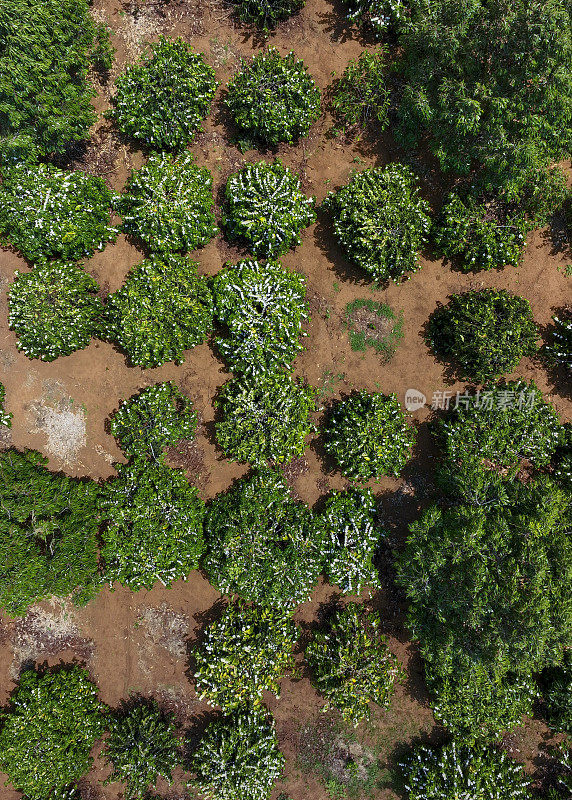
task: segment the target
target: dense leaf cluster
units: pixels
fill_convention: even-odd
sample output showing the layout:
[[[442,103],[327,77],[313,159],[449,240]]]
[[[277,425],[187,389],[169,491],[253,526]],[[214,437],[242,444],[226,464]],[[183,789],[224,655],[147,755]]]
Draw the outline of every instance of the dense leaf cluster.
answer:
[[[321,111],[320,92],[303,63],[291,52],[282,57],[276,48],[271,47],[253,57],[251,63],[244,62],[242,70],[229,84],[226,104],[236,124],[244,133],[268,145],[276,145],[281,142],[293,143],[301,137],[307,136],[311,126],[318,118]]]
[[[227,209],[225,229],[229,236],[243,241],[255,257],[274,258],[285,253],[292,247],[301,243],[300,232],[315,220],[314,198],[309,198],[301,191],[299,178],[278,160],[271,164],[261,161],[256,164],[248,164],[229,178],[225,191]]]
[[[381,130],[387,126],[390,101],[390,93],[386,80],[387,67],[385,59],[385,51],[381,48],[374,51],[364,50],[357,59],[351,59],[339,80],[335,83],[332,98],[332,109],[339,128],[349,133],[365,130],[370,122],[377,121]]]
[[[514,371],[523,357],[534,355],[537,351],[538,330],[528,301],[503,289],[484,289],[452,295],[448,304],[437,309],[431,316],[428,328],[428,342],[440,356],[453,360],[462,376],[482,382]]]
[[[344,0],[347,19],[354,23],[365,32],[372,34],[376,39],[401,31],[408,21],[412,10],[417,4],[416,0]]]
[[[116,203],[117,212],[123,216],[122,231],[138,238],[151,252],[169,255],[175,252],[186,252],[205,246],[217,233],[213,209],[214,203],[212,193],[213,179],[208,169],[198,167],[192,154],[188,151],[177,158],[169,153],[153,154],[141,169],[132,173],[124,193]]]
[[[105,336],[118,344],[126,353],[131,364],[147,368],[159,366],[169,360],[179,364],[184,360],[184,351],[203,342],[212,328],[212,299],[206,280],[197,275],[198,264],[179,255],[153,255],[135,266],[128,275],[123,286],[109,297],[106,304],[103,331]]]
[[[551,362],[572,372],[572,308],[567,308],[553,318],[554,328],[550,333],[548,342],[545,348],[546,355]]]
[[[359,481],[388,476],[398,476],[410,457],[415,438],[414,430],[408,423],[395,394],[387,395],[380,393],[356,392],[345,399],[335,404],[326,422],[324,430],[324,446],[345,476]]]
[[[120,131],[157,150],[177,150],[185,147],[200,128],[202,121],[208,114],[218,86],[213,69],[205,63],[203,55],[195,52],[183,39],[171,40],[161,37],[138,62],[129,66],[117,80],[117,92],[112,113]]]
[[[237,16],[241,21],[255,25],[265,32],[275,28],[278,23],[288,18],[299,11],[304,7],[306,0],[232,0],[236,6]]]
[[[28,358],[38,358],[44,361],[50,361],[88,346],[92,337],[98,333],[100,329],[103,306],[96,294],[98,287],[94,279],[76,264],[63,262],[51,262],[34,268],[25,274],[16,271],[14,281],[9,291],[9,325],[18,337],[16,345]]]
[[[390,280],[398,281],[404,276],[419,269],[418,254],[425,242],[430,225],[429,206],[419,195],[418,182],[413,172],[407,167],[395,163],[383,168],[371,168],[359,173],[355,173],[349,183],[327,197],[323,204],[332,214],[334,222],[334,232],[340,244],[351,261],[366,272],[378,283]]]
[[[11,420],[13,415],[9,412],[5,412],[4,405],[5,397],[6,393],[4,385],[0,382],[0,424],[11,428]]]
[[[561,665],[546,670],[541,677],[540,686],[545,705],[547,719],[552,728],[572,736],[572,656],[567,652]]]

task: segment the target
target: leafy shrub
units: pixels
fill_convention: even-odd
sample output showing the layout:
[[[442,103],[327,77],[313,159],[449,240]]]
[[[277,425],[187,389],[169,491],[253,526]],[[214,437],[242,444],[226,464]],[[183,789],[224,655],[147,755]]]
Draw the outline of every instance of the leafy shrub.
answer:
[[[378,546],[380,537],[375,525],[375,502],[373,494],[369,489],[358,490],[351,488],[341,492],[334,491],[327,499],[320,520],[326,531],[326,542],[325,573],[329,582],[338,586],[344,594],[359,594],[365,586],[380,588],[380,582],[377,570],[373,564],[373,557]]]
[[[110,718],[109,735],[106,740],[103,754],[106,762],[112,765],[113,770],[106,782],[124,781],[126,789],[125,794],[126,798],[140,798],[144,796],[151,785],[155,785],[159,775],[171,784],[173,770],[181,763],[181,759],[173,721],[161,713],[156,701],[143,701]]]
[[[365,31],[377,38],[385,37],[388,33],[394,33],[400,31],[408,20],[411,13],[411,7],[416,5],[416,0],[344,0],[347,10],[347,19],[354,23]]]
[[[256,376],[274,373],[277,369],[288,368],[301,348],[302,323],[307,318],[306,287],[304,277],[281,268],[279,262],[242,261],[233,266],[227,266],[214,277],[211,284],[216,317],[228,328],[228,336],[216,340],[217,345],[232,371]]]
[[[428,329],[428,342],[439,355],[454,360],[462,376],[482,382],[513,371],[523,357],[534,355],[537,351],[538,330],[528,301],[505,290],[484,289],[451,296],[449,304],[436,310],[431,317]]]
[[[517,266],[520,262],[525,244],[528,226],[522,212],[510,210],[502,203],[490,201],[479,201],[470,196],[462,200],[456,192],[449,196],[441,213],[441,217],[434,229],[433,236],[439,252],[447,258],[457,260],[463,272],[496,269],[509,265]]]
[[[556,756],[557,762],[554,779],[556,785],[555,788],[549,789],[548,800],[557,800],[569,798],[572,792],[572,745],[569,739],[559,743],[554,755]]]
[[[529,782],[525,775],[521,764],[516,763],[497,748],[481,744],[471,747],[453,741],[437,748],[419,746],[412,752],[407,762],[403,764],[406,787],[410,800],[455,800],[462,797],[470,800],[530,800]]]
[[[124,194],[118,199],[116,206],[118,213],[123,216],[122,230],[137,237],[153,252],[161,252],[169,255],[175,252],[185,252],[205,246],[217,232],[213,210],[212,177],[208,169],[197,166],[191,153],[187,151],[177,158],[167,153],[152,155],[143,167],[131,175]]]
[[[381,129],[387,127],[390,98],[390,93],[386,83],[386,72],[385,51],[380,48],[374,51],[363,51],[357,59],[353,59],[349,62],[340,79],[335,83],[332,98],[332,108],[339,127],[347,132],[364,130],[374,120],[378,122]]]
[[[100,500],[100,514],[104,523],[102,555],[105,561],[105,578],[111,583],[116,580],[133,590],[151,589],[157,581],[166,586],[179,579],[185,580],[191,571],[197,568],[203,549],[203,526],[204,504],[181,471],[169,468],[160,463],[137,460],[129,463],[117,465],[118,476],[103,485]]]
[[[226,230],[230,237],[242,239],[256,257],[272,258],[285,253],[292,247],[301,243],[300,231],[315,220],[314,198],[309,198],[301,191],[299,178],[277,159],[272,165],[261,161],[256,164],[248,164],[237,173],[231,175],[226,185],[225,196],[227,204]]]
[[[194,438],[197,425],[197,415],[190,400],[182,394],[172,382],[164,382],[146,388],[123,403],[111,419],[111,432],[127,456],[139,458],[149,458],[161,462],[164,448],[174,445],[181,440]]]
[[[105,726],[105,706],[98,700],[96,687],[92,684],[86,671],[75,665],[41,675],[33,670],[23,670],[7,711],[2,713],[2,727],[0,731],[0,765],[15,788],[38,800],[49,800],[88,772],[92,763],[90,750],[96,739],[103,734]]]
[[[366,612],[363,606],[351,602],[346,608],[336,614],[327,632],[316,633],[306,650],[306,657],[313,671],[317,688],[326,698],[328,707],[333,706],[339,710],[346,721],[357,726],[361,720],[370,716],[369,702],[374,702],[383,707],[387,707],[393,694],[395,681],[404,678],[398,662],[387,649],[387,637],[381,635],[381,617],[375,612]]]
[[[230,595],[236,594],[255,603],[289,611],[308,599],[319,578],[323,562],[323,537],[309,509],[303,504],[292,500],[281,475],[269,470],[261,470],[252,477],[241,480],[226,493],[216,497],[210,505],[205,516],[205,537],[207,549],[203,564],[213,585],[221,592]]]
[[[394,354],[399,342],[403,337],[403,311],[397,316],[388,305],[374,301],[369,299],[356,299],[346,305],[344,316],[344,321],[348,328],[351,347],[355,351],[363,351],[370,345],[377,353],[383,354],[385,361],[389,361]]]
[[[192,754],[191,765],[197,776],[196,782],[202,796],[211,800],[269,800],[275,781],[280,777],[283,769],[284,759],[278,748],[274,723],[269,721],[262,710],[239,711],[209,725],[196,751]]]
[[[12,244],[31,263],[40,263],[53,258],[74,261],[89,257],[97,250],[102,250],[106,242],[114,238],[116,230],[110,226],[111,207],[114,195],[102,179],[79,172],[66,172],[46,164],[30,166],[23,164],[4,171],[2,185],[0,189],[0,235],[4,243]]]
[[[140,141],[157,150],[178,150],[184,148],[192,139],[201,126],[201,122],[208,114],[218,86],[213,69],[205,63],[203,55],[196,52],[182,39],[171,40],[161,37],[157,43],[150,45],[150,52],[141,57],[138,63],[130,65],[117,80],[117,93],[112,114],[121,132]]]
[[[431,689],[436,696],[437,712],[446,725],[464,738],[495,737],[517,720],[509,703],[515,702],[519,711],[526,702],[530,709],[530,678],[535,672],[558,664],[566,647],[572,643],[572,620],[566,606],[572,558],[572,543],[569,532],[572,510],[571,496],[546,479],[524,485],[515,482],[507,487],[507,504],[489,508],[461,506],[443,510],[435,506],[410,526],[410,535],[398,563],[398,581],[404,588],[410,601],[408,622],[414,637],[419,640]]]
[[[258,378],[242,377],[227,382],[221,389],[216,405],[222,413],[222,420],[216,423],[216,434],[219,444],[231,460],[249,462],[256,466],[283,463],[302,455],[305,449],[307,437],[314,428],[309,418],[309,413],[315,409],[316,391],[301,380],[295,381],[287,374],[277,373]]]
[[[279,22],[288,18],[299,11],[304,7],[306,0],[234,0],[236,7],[238,18],[244,22],[257,25],[262,30],[267,31],[274,29]]]
[[[88,346],[93,335],[98,332],[101,320],[102,305],[96,294],[98,287],[93,278],[73,263],[53,262],[35,268],[29,273],[15,272],[15,279],[9,291],[9,325],[18,337],[16,345],[28,358],[38,358],[44,361],[51,361]]]
[[[12,0],[0,11],[0,39],[3,45],[0,60],[0,105],[3,110],[0,125],[0,157],[4,164],[17,161],[65,153],[69,146],[89,137],[89,129],[96,119],[90,100],[95,93],[87,80],[90,66],[109,68],[113,59],[106,26],[95,22],[90,14],[88,0]]]
[[[84,603],[96,594],[97,580],[97,486],[92,480],[79,480],[48,471],[45,466],[48,460],[36,451],[19,452],[13,448],[0,452],[0,502],[3,512],[0,522],[0,605],[13,616],[25,613],[30,605],[53,596],[64,597],[71,595],[75,603]]]
[[[567,734],[572,736],[572,656],[567,652],[561,665],[547,669],[541,677],[540,684],[545,705],[547,720],[552,727]]]
[[[458,495],[466,502],[485,505],[493,501],[496,495],[503,492],[501,484],[515,477],[525,462],[536,469],[548,466],[563,435],[563,430],[553,406],[543,400],[542,394],[533,382],[516,381],[488,386],[472,397],[460,398],[457,407],[435,425],[435,436],[441,449],[443,462],[439,477],[447,491]]]
[[[281,142],[293,143],[300,137],[307,136],[311,126],[318,118],[321,111],[320,92],[303,63],[291,52],[282,57],[276,48],[271,47],[254,56],[250,63],[243,62],[243,68],[229,85],[226,104],[236,124],[248,135],[269,145],[276,145]]]
[[[560,441],[558,446],[555,451],[552,463],[553,469],[553,475],[556,481],[561,484],[564,488],[572,489],[572,423],[565,423],[562,429]]]
[[[395,394],[387,395],[380,393],[356,392],[334,406],[326,423],[324,446],[326,450],[336,461],[340,469],[345,476],[355,480],[365,480],[387,476],[398,476],[410,457],[415,438],[414,431],[408,424]]]
[[[420,198],[416,178],[409,168],[399,164],[391,164],[384,168],[371,168],[359,173],[355,173],[349,183],[335,192],[330,193],[324,202],[324,207],[332,213],[334,220],[334,232],[340,244],[352,262],[370,274],[376,282],[381,283],[390,279],[397,281],[403,276],[418,269],[418,251],[423,247],[430,224],[428,204]]]
[[[550,334],[549,340],[544,349],[549,361],[554,364],[563,367],[568,370],[572,370],[572,308],[565,308],[557,315],[553,317],[554,327]]]
[[[195,654],[197,692],[201,700],[205,700],[212,705],[218,705],[226,712],[241,708],[256,707],[261,704],[263,691],[269,691],[279,698],[280,692],[279,681],[294,664],[292,652],[298,636],[296,625],[281,612],[267,608],[250,607],[240,601],[227,606],[221,619],[209,625],[204,639]]]
[[[108,298],[105,310],[104,334],[126,351],[132,365],[144,367],[156,367],[171,360],[178,364],[183,362],[185,349],[191,348],[204,341],[212,327],[212,298],[205,279],[197,275],[198,264],[180,256],[166,255],[152,256],[134,267],[122,287]]]
[[[6,412],[4,408],[5,393],[5,389],[4,385],[0,382],[0,424],[11,428],[11,420],[13,415],[9,412]]]

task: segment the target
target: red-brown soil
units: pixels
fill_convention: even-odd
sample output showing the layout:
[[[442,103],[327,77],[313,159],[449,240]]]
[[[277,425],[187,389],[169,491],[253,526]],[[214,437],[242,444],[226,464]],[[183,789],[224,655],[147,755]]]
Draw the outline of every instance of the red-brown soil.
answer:
[[[346,262],[322,217],[305,233],[302,245],[284,257],[283,263],[306,276],[312,310],[304,351],[296,361],[296,372],[320,389],[324,404],[354,388],[396,393],[402,403],[407,389],[417,388],[427,396],[428,404],[412,416],[420,431],[415,456],[403,479],[372,483],[388,525],[390,546],[399,545],[406,525],[431,498],[434,456],[427,431],[432,392],[464,388],[427,349],[422,330],[431,312],[453,292],[484,286],[505,287],[529,299],[538,324],[547,326],[554,310],[570,302],[570,279],[563,274],[572,254],[554,244],[548,229],[531,235],[521,267],[465,276],[439,261],[422,258],[423,268],[407,282],[376,291]],[[7,249],[0,254],[0,379],[7,389],[7,409],[14,414],[12,431],[3,443],[35,448],[50,456],[50,466],[73,475],[105,479],[123,457],[103,424],[121,401],[143,386],[173,378],[192,399],[202,419],[196,445],[173,455],[173,462],[185,466],[206,500],[226,488],[247,469],[226,460],[212,439],[213,397],[229,375],[210,342],[188,352],[184,365],[145,370],[128,367],[124,356],[110,345],[94,340],[87,349],[49,364],[29,360],[16,350],[14,334],[7,328],[6,290],[16,269],[27,269],[23,260]],[[186,583],[134,593],[120,587],[105,589],[85,609],[66,609],[73,619],[72,632],[50,643],[42,630],[34,654],[39,662],[77,659],[86,663],[99,686],[102,699],[113,707],[132,693],[153,694],[191,728],[200,728],[209,710],[196,700],[186,657],[180,658],[181,641],[170,645],[151,635],[141,615],[174,612],[173,637],[187,626],[190,643],[216,610],[219,596],[202,575],[194,572]],[[98,86],[97,110],[108,109],[111,82],[124,63],[134,60],[148,37],[182,35],[215,67],[223,89],[243,57],[263,44],[245,28],[234,26],[224,2],[146,1],[122,5],[120,0],[94,0],[94,12],[113,27],[117,61],[108,86]],[[427,700],[420,659],[404,627],[404,607],[385,570],[386,586],[373,600],[386,620],[391,647],[407,668],[407,679],[387,712],[376,711],[373,726],[358,728],[358,739],[379,748],[382,770],[392,769],[406,745],[416,738],[439,737]],[[332,122],[326,113],[300,145],[277,149],[283,161],[301,173],[306,191],[321,201],[329,190],[346,182],[352,170],[405,157],[394,146],[371,135],[351,144],[327,135]],[[364,45],[344,24],[339,6],[324,0],[310,0],[297,18],[283,24],[269,40],[283,52],[293,48],[323,90]],[[285,680],[280,700],[267,698],[287,761],[285,783],[276,789],[298,800],[327,798],[322,782],[299,769],[298,744],[301,727],[315,723],[321,704],[303,669],[300,681]],[[373,298],[404,312],[404,338],[388,365],[372,350],[352,352],[342,320],[345,305],[356,297]],[[117,139],[109,122],[100,120],[88,150],[73,166],[101,174],[119,191],[133,166],[142,164],[142,154]],[[231,142],[232,135],[219,102],[191,150],[212,170],[217,190],[230,172],[245,162],[275,154],[241,153]],[[289,468],[286,475],[295,493],[313,506],[326,491],[346,484],[325,460],[318,435],[310,442],[305,459]],[[38,421],[38,407],[54,408],[67,400],[86,425],[85,444],[63,461],[47,449],[47,434]],[[115,290],[142,254],[122,237],[85,265],[106,293]],[[564,377],[531,360],[523,360],[516,375],[534,379],[565,421],[572,419],[572,399]],[[517,730],[506,746],[532,770],[538,765],[549,734],[539,719]],[[4,702],[14,687],[14,647],[18,634],[15,624],[4,617],[0,634],[0,702]],[[219,238],[195,255],[205,274],[215,274],[225,262],[243,254]],[[295,615],[306,635],[321,607],[337,594],[333,588],[322,584]],[[120,786],[96,784],[109,772],[98,763],[85,784],[85,798],[120,797]],[[426,196],[433,201],[442,189],[432,169],[419,161]],[[383,773],[387,786],[378,790],[376,798],[396,798],[389,773]],[[179,786],[159,787],[164,797],[183,797]],[[11,800],[19,795],[0,787],[0,797]],[[24,627],[34,632],[34,619]],[[55,614],[48,602],[41,608]]]

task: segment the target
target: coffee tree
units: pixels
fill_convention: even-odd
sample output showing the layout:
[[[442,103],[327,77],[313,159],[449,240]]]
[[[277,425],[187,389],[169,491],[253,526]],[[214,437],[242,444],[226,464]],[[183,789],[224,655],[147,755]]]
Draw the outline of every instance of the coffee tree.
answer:
[[[283,269],[278,262],[272,261],[265,263],[246,260],[220,270],[211,283],[216,318],[228,329],[226,336],[216,339],[217,346],[233,372],[240,372],[256,377],[268,374],[273,375],[278,369],[290,369],[291,363],[301,348],[302,325],[308,315],[305,279],[300,275]]]
[[[274,29],[278,23],[288,18],[299,11],[304,7],[306,0],[233,0],[236,7],[236,14],[241,21],[255,25],[263,31],[268,31]]]
[[[384,49],[380,48],[374,51],[364,50],[357,59],[351,59],[339,80],[334,84],[331,104],[338,128],[348,133],[360,133],[366,129],[370,123],[377,122],[380,130],[387,126],[390,101],[390,93],[386,78],[387,68]]]
[[[563,732],[572,737],[572,657],[568,651],[565,655],[561,665],[545,670],[541,677],[540,688],[544,702],[545,717],[553,729]]]
[[[212,176],[207,168],[197,166],[191,153],[187,151],[177,158],[167,153],[153,154],[142,168],[132,173],[124,194],[119,197],[116,203],[117,212],[123,216],[122,230],[142,241],[150,252],[170,255],[174,252],[185,252],[205,246],[217,233],[213,209]]]
[[[87,672],[75,665],[41,674],[30,668],[22,672],[16,689],[7,708],[1,715],[2,723],[0,730],[0,766],[15,789],[30,797],[45,800],[64,795],[68,787],[88,772],[93,762],[90,751],[94,743],[104,732],[106,724],[106,707],[98,700],[97,689],[90,680]]]
[[[155,786],[159,776],[171,784],[173,770],[182,763],[173,720],[161,712],[155,700],[138,702],[125,707],[109,718],[109,734],[105,741],[103,756],[106,762],[112,766],[112,772],[106,782],[122,781],[125,785],[125,797],[134,800],[145,796],[150,786]]]
[[[164,449],[175,444],[181,440],[195,438],[197,423],[197,414],[194,410],[192,402],[171,382],[164,382],[144,389],[123,403],[111,419],[111,432],[127,456],[158,461],[162,461]]]
[[[221,618],[208,627],[198,649],[194,654],[196,687],[200,699],[221,707],[225,713],[237,709],[261,706],[263,690],[280,697],[280,680],[294,665],[292,651],[298,637],[296,625],[280,611],[263,607],[249,606],[242,602],[229,604]]]
[[[198,264],[180,256],[166,254],[161,256],[152,256],[135,266],[128,275],[122,287],[108,297],[102,327],[104,336],[118,344],[126,353],[132,365],[149,368],[158,366],[171,360],[180,365],[184,359],[184,350],[189,349],[203,342],[211,330],[213,317],[212,299],[206,280],[197,274]]]
[[[191,571],[197,568],[204,548],[203,539],[204,502],[198,497],[196,488],[190,485],[182,471],[169,468],[159,462],[151,462],[137,459],[127,464],[117,464],[118,476],[105,483],[101,491],[99,506],[100,517],[105,524],[102,535],[103,543],[101,554],[105,562],[104,577],[110,584],[117,581],[135,591],[142,588],[151,589],[156,582],[169,587],[175,580],[186,579]]]
[[[544,350],[549,362],[555,365],[563,367],[565,370],[572,371],[572,308],[564,308],[558,315],[553,316],[554,326],[549,335],[549,338]]]
[[[354,23],[362,30],[375,38],[381,38],[401,31],[407,24],[410,18],[412,9],[419,5],[419,0],[344,0],[347,19]]]
[[[226,208],[225,229],[229,237],[243,242],[254,256],[264,258],[274,258],[285,253],[292,247],[301,244],[300,232],[315,220],[314,198],[309,198],[301,191],[299,178],[278,160],[270,164],[263,161],[254,164],[248,164],[228,179],[225,191]]]
[[[196,750],[192,753],[190,766],[196,774],[195,784],[201,795],[209,800],[269,800],[274,784],[283,772],[284,758],[278,748],[274,722],[269,720],[263,710],[239,710],[228,716],[214,722],[208,726]]]
[[[171,40],[161,37],[158,42],[150,45],[150,51],[142,56],[138,62],[129,66],[117,80],[117,90],[111,115],[122,133],[134,138],[156,150],[179,150],[184,148],[200,129],[202,121],[208,114],[218,86],[213,68],[207,65],[202,54],[194,52],[192,47],[182,39]]]
[[[324,536],[307,506],[291,499],[283,478],[279,473],[264,469],[240,481],[224,494],[218,495],[207,508],[204,525],[206,549],[203,565],[213,585],[224,594],[237,595],[258,604],[290,612],[298,605],[308,599],[323,568]]]
[[[0,424],[11,428],[11,420],[13,415],[9,412],[5,412],[4,406],[5,396],[6,394],[4,385],[0,382]]]
[[[379,284],[389,280],[399,281],[402,277],[419,269],[418,254],[425,243],[430,224],[428,203],[419,197],[418,180],[408,167],[395,163],[383,168],[371,168],[359,173],[355,173],[348,184],[329,194],[323,205],[332,215],[335,236],[348,257],[356,266],[364,270]]]
[[[510,265],[516,266],[520,263],[529,227],[523,213],[493,199],[479,200],[470,195],[463,199],[456,193],[452,193],[448,198],[433,231],[433,236],[438,252],[447,258],[455,261],[464,272],[497,269]]]
[[[52,473],[46,467],[47,459],[35,451],[20,452],[11,448],[0,452],[0,505],[3,511],[0,520],[0,606],[13,616],[24,614],[31,605],[54,596],[62,598],[71,596],[75,603],[83,604],[96,594],[99,581],[97,577],[97,484],[90,480],[78,480],[59,473]]]
[[[562,428],[560,440],[559,444],[554,453],[552,464],[554,479],[565,488],[572,489],[572,423],[565,423]]]
[[[378,572],[373,563],[376,550],[379,546],[380,534],[376,529],[375,518],[376,512],[374,495],[371,490],[351,488],[341,492],[333,491],[328,497],[320,516],[320,522],[323,526],[326,534],[325,553],[325,573],[328,581],[341,589],[344,594],[359,594],[365,586],[381,588]]]
[[[15,247],[27,260],[35,264],[52,259],[75,261],[90,257],[98,250],[102,250],[107,242],[115,238],[117,231],[111,225],[111,210],[114,194],[101,178],[91,176],[79,171],[66,172],[48,164],[19,164],[3,171],[0,192],[0,240]]]
[[[428,328],[428,342],[439,356],[453,360],[460,374],[464,377],[482,382],[514,371],[523,357],[534,355],[538,349],[537,341],[539,333],[528,301],[503,289],[482,289],[451,296],[449,303],[437,309],[431,316]]]
[[[271,47],[254,56],[251,62],[243,62],[242,69],[229,84],[226,105],[237,126],[247,135],[267,145],[275,146],[281,142],[293,143],[300,138],[308,135],[311,126],[321,114],[320,92],[303,63],[291,52],[282,57],[276,48]]]
[[[222,419],[216,423],[216,434],[218,442],[229,458],[236,461],[249,462],[255,466],[284,463],[302,455],[306,447],[307,436],[315,429],[308,415],[315,409],[316,391],[300,379],[296,381],[286,373],[275,373],[256,378],[242,376],[224,384],[216,401],[216,406],[222,414]]]
[[[382,624],[380,616],[375,612],[366,610],[358,604],[350,603],[332,619],[327,631],[316,633],[304,653],[312,669],[316,687],[326,698],[327,708],[333,707],[339,710],[344,720],[356,726],[364,719],[370,719],[370,701],[386,708],[389,704],[394,691],[395,682],[404,678],[400,665],[387,648],[387,638],[381,634]]]
[[[460,744],[454,740],[439,747],[416,746],[402,766],[407,794],[409,800],[457,800],[461,798],[472,800],[531,800],[530,783],[524,772],[522,765],[515,762],[499,749],[489,745],[479,744],[472,747]]]
[[[408,424],[395,394],[371,393],[361,391],[353,394],[335,404],[329,415],[324,428],[324,448],[335,460],[339,468],[346,477],[360,481],[387,476],[398,476],[409,459],[415,439],[414,429]]]

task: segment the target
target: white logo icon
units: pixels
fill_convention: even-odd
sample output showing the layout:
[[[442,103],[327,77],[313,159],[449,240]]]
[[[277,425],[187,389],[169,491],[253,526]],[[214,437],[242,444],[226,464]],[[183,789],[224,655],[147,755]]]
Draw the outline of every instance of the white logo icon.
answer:
[[[405,394],[405,406],[406,410],[412,412],[416,411],[424,406],[426,402],[426,396],[421,392],[415,389],[408,389]]]

